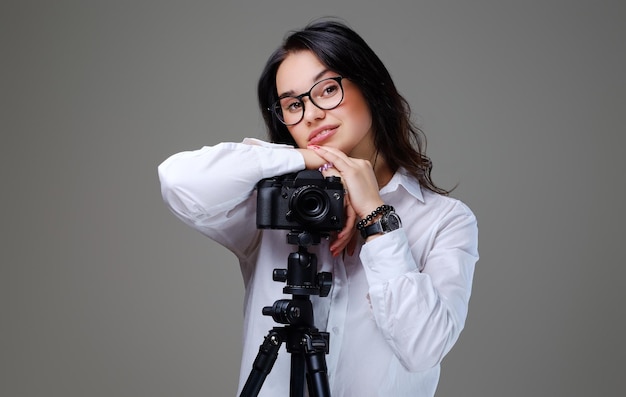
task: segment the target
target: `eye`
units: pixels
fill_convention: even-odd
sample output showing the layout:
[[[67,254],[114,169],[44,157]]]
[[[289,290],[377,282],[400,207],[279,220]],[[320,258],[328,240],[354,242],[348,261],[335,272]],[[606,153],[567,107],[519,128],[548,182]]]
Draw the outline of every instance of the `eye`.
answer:
[[[314,88],[312,94],[316,98],[326,98],[331,97],[338,93],[340,90],[339,84],[335,80],[329,79],[330,80],[325,80],[318,83]]]
[[[287,97],[280,100],[281,105],[281,109],[285,112],[289,112],[294,113],[300,112],[302,108],[302,103],[298,98],[292,97]]]
[[[337,85],[335,81],[324,88],[323,95],[328,96],[334,95],[338,90],[339,89],[338,84]]]

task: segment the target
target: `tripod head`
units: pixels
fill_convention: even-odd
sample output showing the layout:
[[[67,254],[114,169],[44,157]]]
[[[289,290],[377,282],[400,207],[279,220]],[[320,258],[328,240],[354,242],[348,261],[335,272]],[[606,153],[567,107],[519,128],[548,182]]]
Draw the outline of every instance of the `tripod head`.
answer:
[[[299,248],[288,256],[288,269],[273,269],[273,280],[279,282],[287,282],[282,291],[286,294],[293,294],[293,300],[284,299],[276,301],[273,306],[263,307],[263,315],[273,316],[274,321],[284,324],[313,325],[313,315],[309,300],[310,295],[328,296],[332,285],[332,274],[328,272],[317,272],[317,258],[315,254],[308,252],[308,246],[320,243],[321,234],[305,231],[291,231],[287,236],[287,242]]]

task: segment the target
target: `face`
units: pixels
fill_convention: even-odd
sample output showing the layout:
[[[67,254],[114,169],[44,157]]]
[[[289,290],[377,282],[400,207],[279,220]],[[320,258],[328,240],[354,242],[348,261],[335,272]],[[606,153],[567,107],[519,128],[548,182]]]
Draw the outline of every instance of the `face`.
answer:
[[[304,109],[304,115],[300,123],[287,127],[299,148],[305,148],[309,145],[325,145],[337,148],[351,157],[370,159],[374,151],[371,112],[359,88],[349,80],[344,78],[341,82],[344,90],[344,98],[340,105],[333,109],[327,110],[320,109],[311,102],[309,97],[303,97]],[[321,80],[332,77],[337,77],[338,74],[328,69],[311,51],[304,50],[290,53],[278,68],[276,76],[276,86],[279,97],[286,95],[297,96],[310,90],[313,85]]]

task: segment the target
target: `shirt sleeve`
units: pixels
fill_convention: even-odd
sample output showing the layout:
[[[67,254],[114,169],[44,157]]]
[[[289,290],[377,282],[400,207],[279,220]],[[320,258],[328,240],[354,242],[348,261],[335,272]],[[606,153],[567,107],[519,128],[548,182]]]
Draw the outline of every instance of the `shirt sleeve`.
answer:
[[[434,238],[421,272],[403,228],[384,235],[365,244],[361,252],[361,259],[368,279],[370,299],[375,319],[379,328],[402,364],[408,371],[419,371],[428,369],[439,364],[455,343],[463,329],[467,313],[475,264],[478,260],[477,243],[478,236],[476,219],[469,209],[459,202],[455,208],[443,217],[433,232]]]
[[[247,138],[241,143],[223,143],[213,146],[207,146],[195,151],[188,151],[174,154],[159,165],[158,170],[163,200],[172,212],[185,223],[233,251],[238,256],[243,255],[245,250],[252,242],[256,233],[256,225],[249,220],[255,219],[256,203],[252,198],[256,184],[261,179],[298,171],[304,168],[304,160],[301,154],[291,146],[272,144],[255,139]]]

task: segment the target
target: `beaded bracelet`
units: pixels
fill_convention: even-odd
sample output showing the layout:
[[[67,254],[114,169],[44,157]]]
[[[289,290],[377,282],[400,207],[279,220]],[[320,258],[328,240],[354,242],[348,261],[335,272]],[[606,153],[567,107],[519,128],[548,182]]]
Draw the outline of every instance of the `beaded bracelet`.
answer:
[[[335,168],[334,167],[333,163],[329,163],[331,162],[327,163],[326,163],[317,169],[321,172],[323,172],[331,168]]]
[[[383,204],[377,208],[371,213],[357,223],[356,228],[359,230],[361,230],[370,222],[377,216],[388,212],[394,211],[394,209],[391,205]]]

